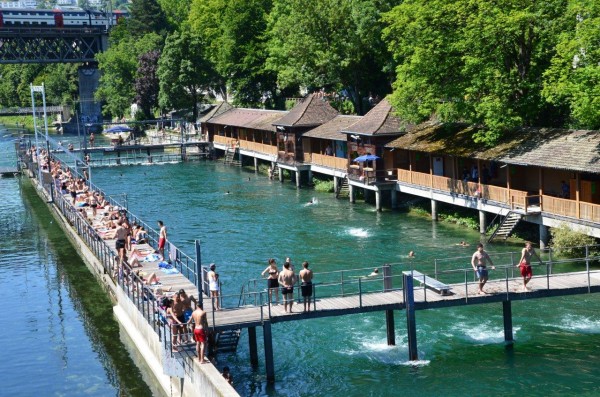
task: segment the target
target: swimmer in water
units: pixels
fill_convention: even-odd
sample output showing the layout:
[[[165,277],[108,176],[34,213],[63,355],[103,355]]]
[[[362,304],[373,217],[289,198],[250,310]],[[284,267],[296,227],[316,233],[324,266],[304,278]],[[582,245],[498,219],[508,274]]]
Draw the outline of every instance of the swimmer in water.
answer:
[[[415,253],[414,251],[410,251],[408,254],[409,259],[410,258],[414,258],[415,257]]]
[[[227,195],[231,194],[230,193],[230,191],[228,191],[224,194]]]
[[[464,241],[460,241],[462,242],[455,244],[455,245],[464,247],[468,247],[470,245]]]

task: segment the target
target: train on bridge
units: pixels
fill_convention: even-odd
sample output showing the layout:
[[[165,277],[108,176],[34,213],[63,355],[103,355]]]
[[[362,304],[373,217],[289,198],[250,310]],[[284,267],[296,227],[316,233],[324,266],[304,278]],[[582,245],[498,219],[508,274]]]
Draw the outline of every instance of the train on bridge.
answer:
[[[119,23],[128,16],[127,12],[116,10],[110,13],[93,10],[71,10],[53,9],[49,10],[35,9],[18,9],[0,9],[0,28],[36,27],[61,28],[107,28],[115,25]]]

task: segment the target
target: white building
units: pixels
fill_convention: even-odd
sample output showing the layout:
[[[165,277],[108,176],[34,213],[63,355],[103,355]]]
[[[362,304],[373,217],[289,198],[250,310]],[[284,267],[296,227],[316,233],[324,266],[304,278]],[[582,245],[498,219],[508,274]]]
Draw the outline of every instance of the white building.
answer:
[[[0,1],[0,8],[36,8],[37,6],[37,0],[21,0],[17,1]]]

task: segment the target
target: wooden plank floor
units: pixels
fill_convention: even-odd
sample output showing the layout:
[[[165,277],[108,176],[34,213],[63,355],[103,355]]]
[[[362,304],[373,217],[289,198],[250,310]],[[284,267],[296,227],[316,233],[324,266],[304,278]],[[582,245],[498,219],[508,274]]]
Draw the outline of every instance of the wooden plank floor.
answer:
[[[443,296],[431,290],[425,290],[421,287],[415,287],[414,292],[416,310],[443,307],[490,303],[505,300],[518,300],[587,293],[588,281],[588,272],[576,272],[572,273],[550,275],[548,279],[544,276],[535,276],[529,284],[530,289],[526,291],[522,289],[522,278],[510,278],[507,283],[506,279],[488,281],[484,289],[487,293],[483,295],[478,294],[478,282],[467,283],[466,289],[464,283],[451,285],[453,293]],[[244,307],[224,310],[217,312],[208,313],[209,326],[214,326],[217,330],[231,328],[243,328],[260,325],[263,320],[268,320],[272,322],[295,321],[320,317],[336,316],[391,309],[398,310],[405,308],[402,290],[371,293],[362,295],[362,307],[358,295],[317,299],[315,311],[304,313],[302,304],[294,303],[294,313],[285,313],[282,305],[272,305],[270,316],[268,306],[264,306],[261,318],[261,307]],[[591,292],[600,292],[600,271],[591,271],[590,276]],[[548,290],[548,281],[551,286]]]

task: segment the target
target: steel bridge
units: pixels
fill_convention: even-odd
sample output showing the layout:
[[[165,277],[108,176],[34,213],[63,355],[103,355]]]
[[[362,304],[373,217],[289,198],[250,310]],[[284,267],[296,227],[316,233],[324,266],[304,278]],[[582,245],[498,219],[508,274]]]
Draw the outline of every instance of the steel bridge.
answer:
[[[41,63],[90,63],[95,62],[95,55],[107,49],[108,45],[108,33],[107,29],[85,28],[22,27],[0,29],[0,64]]]

